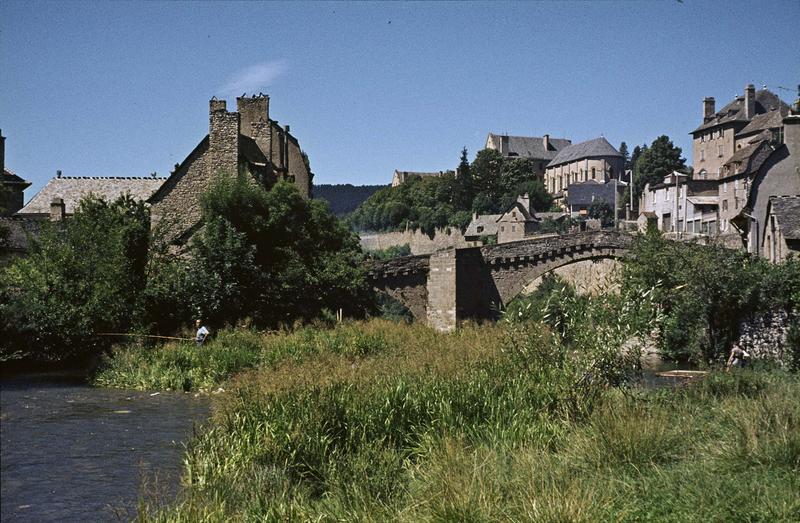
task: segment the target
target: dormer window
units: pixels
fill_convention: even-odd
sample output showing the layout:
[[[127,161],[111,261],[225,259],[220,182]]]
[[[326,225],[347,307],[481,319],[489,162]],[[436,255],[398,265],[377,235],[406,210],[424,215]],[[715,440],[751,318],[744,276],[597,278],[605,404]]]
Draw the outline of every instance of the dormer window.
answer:
[[[477,226],[476,230],[477,230],[478,233],[482,233],[484,229],[484,227],[482,226]]]

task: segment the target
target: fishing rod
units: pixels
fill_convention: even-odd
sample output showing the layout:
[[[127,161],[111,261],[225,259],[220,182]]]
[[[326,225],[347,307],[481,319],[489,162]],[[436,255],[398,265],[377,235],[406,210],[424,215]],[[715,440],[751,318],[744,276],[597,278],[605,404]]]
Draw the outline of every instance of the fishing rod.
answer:
[[[95,335],[102,336],[126,336],[141,337],[158,339],[182,340],[187,341],[194,341],[194,338],[188,338],[167,336],[151,335],[131,333],[98,333]]]

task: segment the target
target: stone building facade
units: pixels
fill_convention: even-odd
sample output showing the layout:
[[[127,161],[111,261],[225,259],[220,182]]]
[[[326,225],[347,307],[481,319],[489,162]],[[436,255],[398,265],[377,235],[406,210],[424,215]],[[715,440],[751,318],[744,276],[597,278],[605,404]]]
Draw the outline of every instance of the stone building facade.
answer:
[[[544,178],[545,187],[558,203],[564,204],[564,193],[571,183],[584,182],[591,180],[602,183],[606,183],[613,179],[620,179],[624,173],[624,164],[625,160],[622,154],[617,150],[603,137],[567,146],[561,150],[547,166]]]
[[[394,172],[391,186],[396,187],[411,179],[415,178],[438,177],[446,175],[455,175],[455,172],[450,170],[446,171],[421,172],[417,171],[405,171],[395,170]]]
[[[571,145],[571,140],[560,138],[552,138],[547,134],[541,137],[515,136],[488,133],[485,148],[499,151],[504,158],[511,159],[522,158],[530,161],[535,176],[539,179],[543,177],[547,166],[561,150]]]
[[[184,244],[201,225],[200,197],[219,176],[235,176],[241,172],[247,173],[257,182],[269,188],[280,180],[285,180],[294,184],[303,196],[309,197],[313,175],[296,138],[292,136],[288,125],[282,128],[269,116],[269,96],[261,95],[237,97],[237,111],[228,111],[225,100],[212,99],[209,104],[209,132],[155,193],[148,200],[152,206],[152,219],[154,227],[161,227],[166,231],[167,237],[179,245]]]

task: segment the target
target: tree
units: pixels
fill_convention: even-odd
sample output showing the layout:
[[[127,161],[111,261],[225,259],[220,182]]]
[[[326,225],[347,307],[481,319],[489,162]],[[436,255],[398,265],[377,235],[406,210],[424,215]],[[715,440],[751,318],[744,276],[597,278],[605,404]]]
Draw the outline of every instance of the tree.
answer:
[[[44,226],[40,237],[33,245],[29,256],[14,261],[0,279],[0,317],[4,322],[2,338],[5,343],[36,351],[32,356],[39,359],[58,359],[95,352],[106,347],[111,339],[99,337],[96,333],[113,332],[126,332],[136,324],[140,311],[140,297],[144,288],[150,224],[149,213],[143,202],[125,196],[111,202],[91,196],[81,201],[75,213],[68,221]]]
[[[631,159],[626,142],[622,141],[619,147],[619,151],[623,156],[625,161],[624,166],[624,170],[632,169],[631,164]]]
[[[638,200],[646,184],[658,183],[674,171],[681,171],[686,169],[685,158],[681,157],[682,149],[674,145],[667,135],[662,135],[655,139],[650,146],[642,151],[636,162],[633,182],[634,198]]]
[[[503,174],[504,160],[500,152],[493,149],[484,149],[478,152],[471,166],[471,172],[475,195],[483,193],[484,197],[494,202],[498,201],[502,194],[500,180]]]
[[[613,209],[611,204],[603,199],[597,199],[592,201],[588,209],[588,214],[589,218],[600,220],[602,225],[605,226],[613,222]]]
[[[468,152],[466,146],[462,148],[459,164],[456,173],[454,202],[457,208],[464,210],[470,208],[472,200],[474,196],[473,191],[472,175],[470,169],[470,164],[468,158]]]

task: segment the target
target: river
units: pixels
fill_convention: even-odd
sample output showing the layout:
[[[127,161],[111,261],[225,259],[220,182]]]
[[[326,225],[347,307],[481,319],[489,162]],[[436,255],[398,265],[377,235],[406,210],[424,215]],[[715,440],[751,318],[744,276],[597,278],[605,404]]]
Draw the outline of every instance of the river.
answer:
[[[42,374],[0,378],[0,518],[3,522],[88,521],[110,521],[129,520],[135,516],[143,478],[166,501],[177,493],[184,442],[191,437],[194,427],[204,422],[209,416],[208,398],[178,393],[151,393],[90,388],[78,377]],[[158,479],[157,486],[153,486],[153,477]]]

